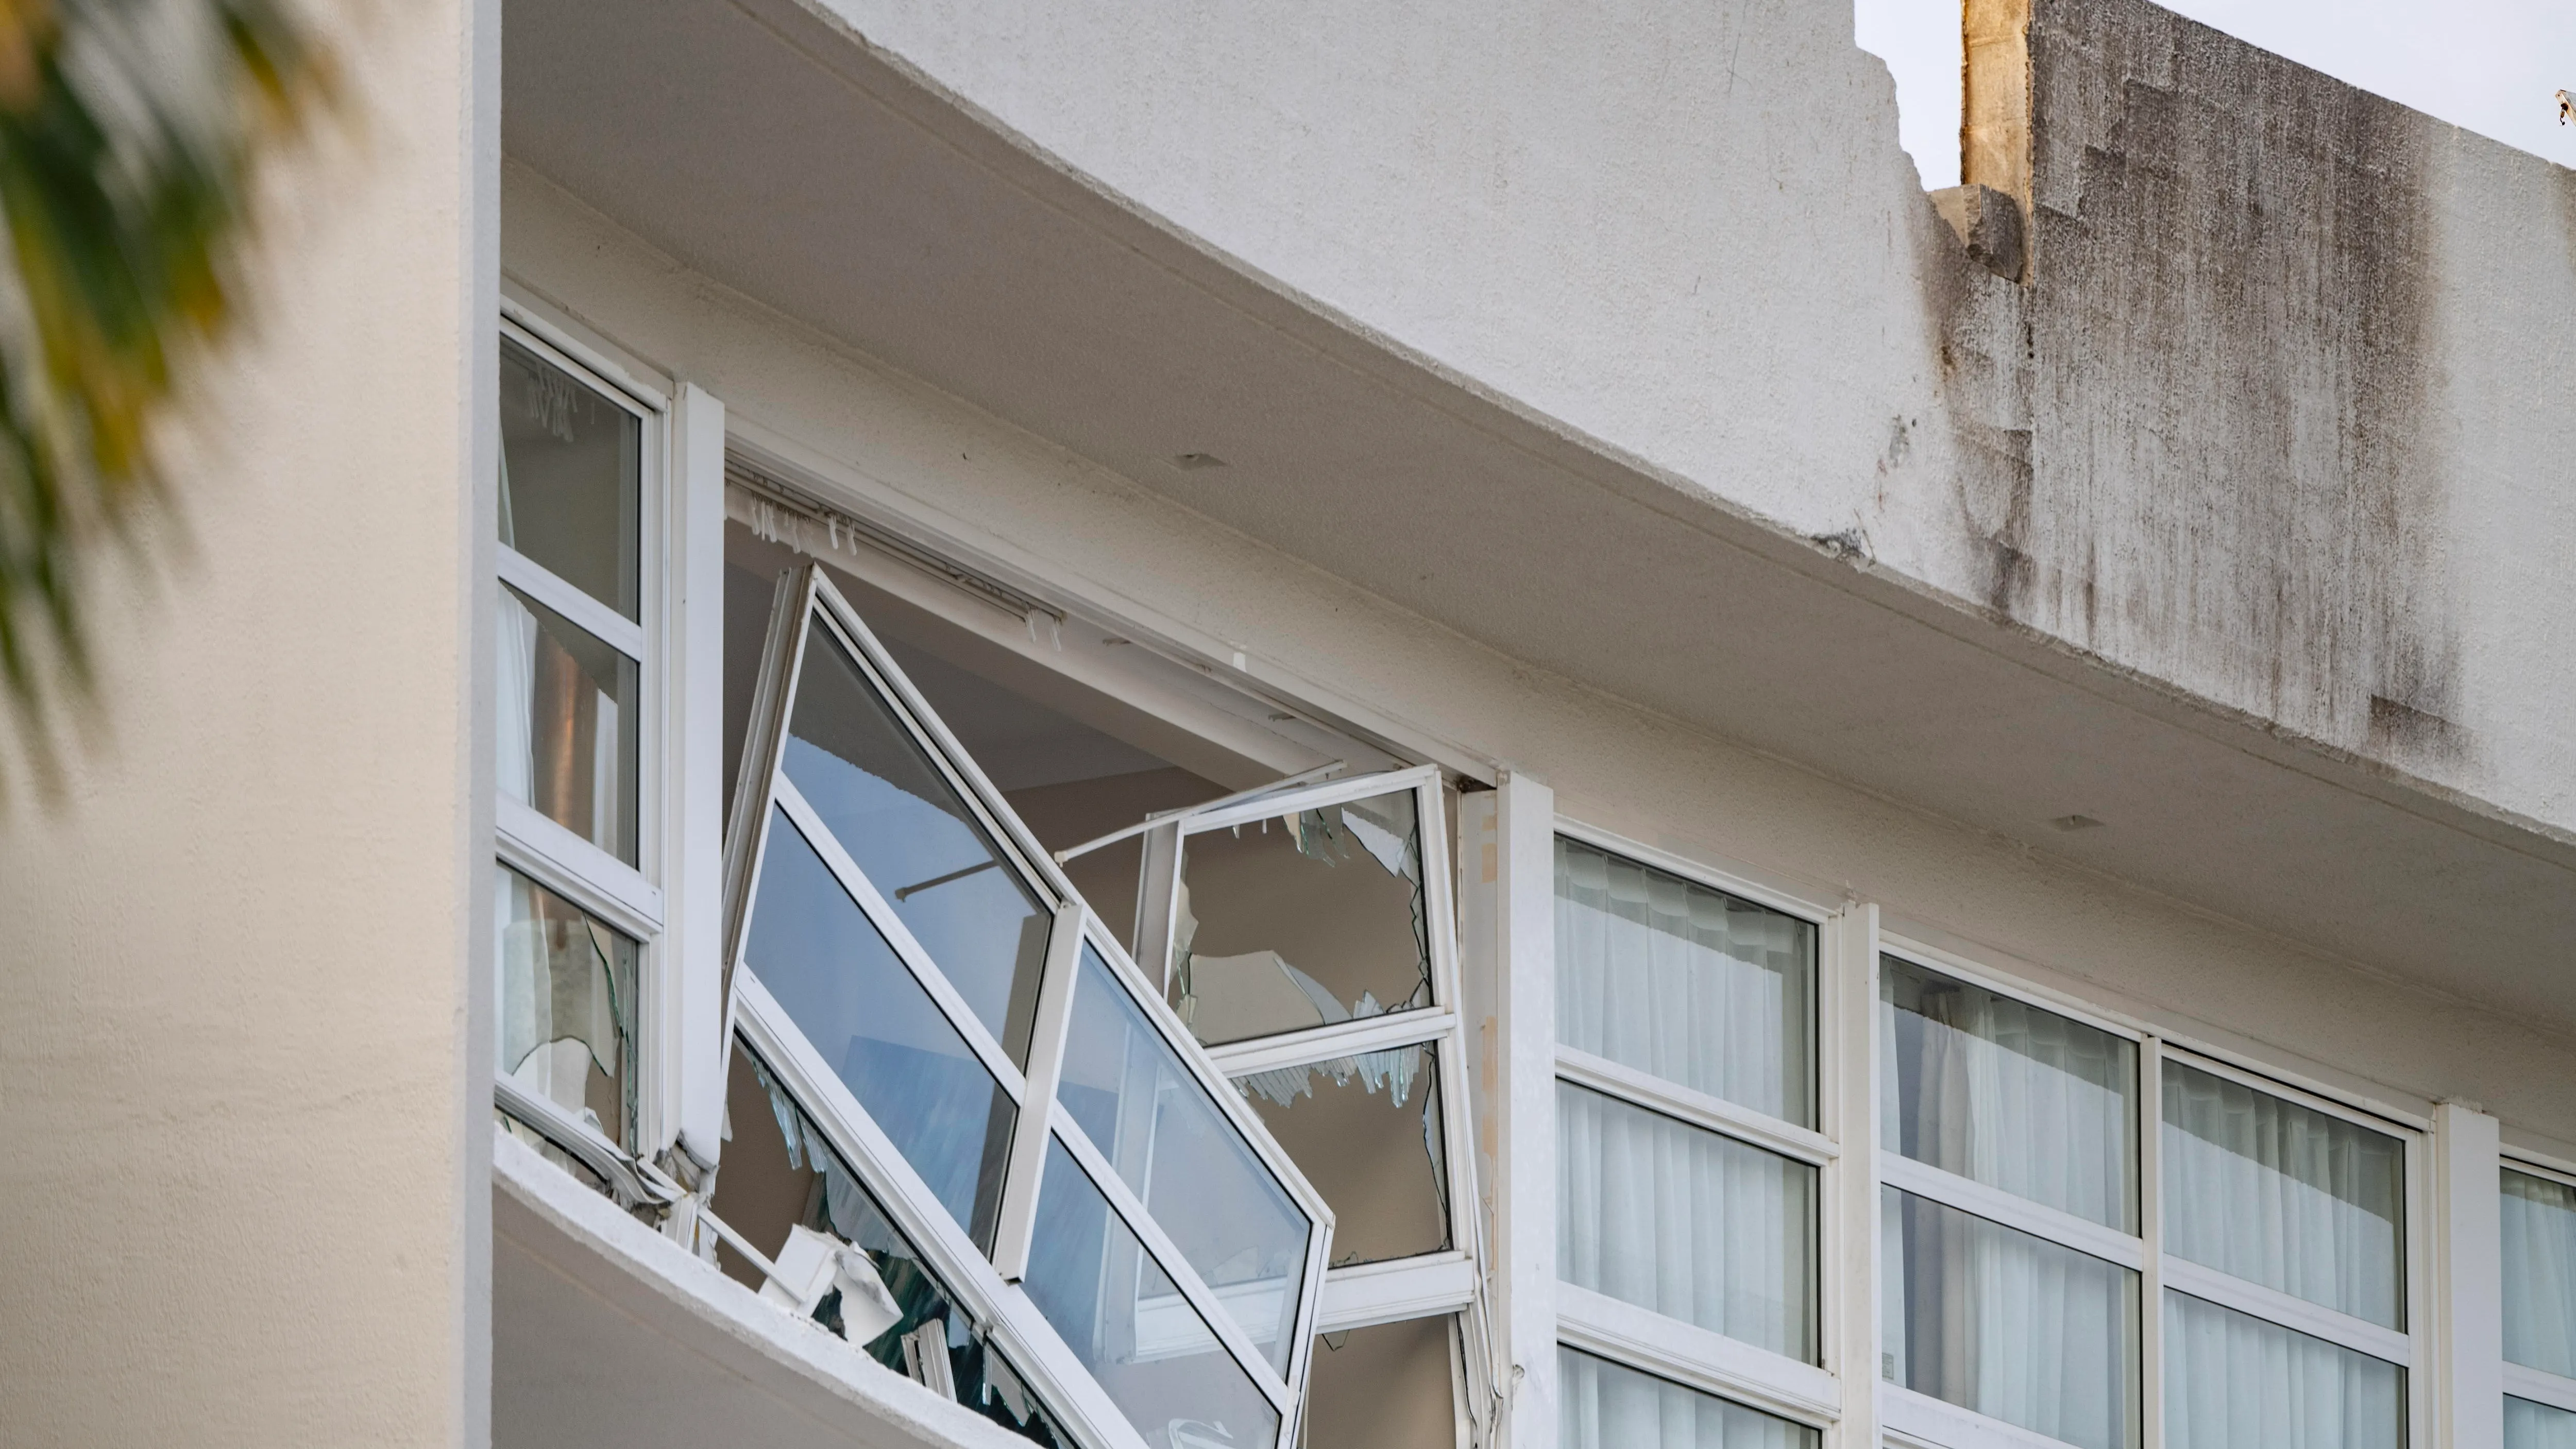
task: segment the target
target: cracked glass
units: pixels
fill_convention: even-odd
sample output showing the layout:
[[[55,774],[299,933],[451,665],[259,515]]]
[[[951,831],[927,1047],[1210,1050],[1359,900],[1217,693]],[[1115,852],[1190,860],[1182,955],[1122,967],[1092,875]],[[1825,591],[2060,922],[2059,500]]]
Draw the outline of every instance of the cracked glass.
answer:
[[[1303,809],[1189,835],[1184,839],[1171,975],[1175,1008],[1200,1042],[1215,1045],[1430,1006],[1431,972],[1416,794],[1408,789],[1356,801]]]
[[[1416,1044],[1249,1074],[1236,1082],[1270,1133],[1336,1214],[1332,1248],[1335,1266],[1402,1258],[1452,1247],[1436,1047]]]
[[[497,1073],[590,1126],[621,1148],[632,1142],[634,1106],[633,1049],[639,945],[567,900],[506,867],[495,867]]]

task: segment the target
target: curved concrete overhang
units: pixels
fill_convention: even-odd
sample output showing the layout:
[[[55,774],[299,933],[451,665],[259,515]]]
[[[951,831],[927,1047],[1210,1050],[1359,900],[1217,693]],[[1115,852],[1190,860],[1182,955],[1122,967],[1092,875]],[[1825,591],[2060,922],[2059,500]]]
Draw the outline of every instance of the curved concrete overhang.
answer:
[[[505,21],[504,148],[688,268],[1220,521],[1520,660],[1872,792],[2374,969],[2548,1024],[2576,1027],[2576,838],[2194,697],[1873,563],[1843,539],[1804,537],[1443,367],[1214,249],[1077,172],[835,21],[791,0],[512,0]],[[1223,457],[1223,469],[1174,467],[1189,452]],[[2104,826],[2065,833],[2054,822],[2080,814]]]

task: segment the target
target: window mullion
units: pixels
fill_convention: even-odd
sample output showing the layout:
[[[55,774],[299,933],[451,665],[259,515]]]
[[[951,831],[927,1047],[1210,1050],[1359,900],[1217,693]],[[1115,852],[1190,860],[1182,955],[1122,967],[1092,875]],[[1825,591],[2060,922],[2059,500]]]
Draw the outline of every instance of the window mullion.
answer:
[[[1051,1104],[1057,1095],[1080,964],[1085,908],[1077,896],[1058,907],[1050,931],[1038,993],[1029,1051],[1026,1098],[1016,1121],[997,1220],[993,1262],[1003,1280],[1015,1283],[1025,1276],[1035,1227],[1037,1195],[1045,1164]]]
[[[2140,1271],[2139,1329],[2142,1444],[2155,1447],[2164,1443],[2164,1280],[2162,1164],[2162,1042],[2151,1036],[2140,1040],[2138,1062],[2138,1166],[2139,1220],[2144,1250]]]
[[[1556,1053],[1556,1074],[1567,1081],[1811,1165],[1820,1166],[1837,1158],[1840,1149],[1826,1136],[1660,1079],[1599,1056],[1559,1044]]]
[[[1837,1140],[1840,1155],[1824,1166],[1824,1234],[1832,1248],[1820,1255],[1827,1369],[1837,1373],[1842,1415],[1831,1432],[1833,1449],[1879,1449],[1881,1416],[1881,1296],[1886,1265],[1880,1261],[1880,1151],[1877,1027],[1879,942],[1878,909],[1874,903],[1857,901],[1833,920],[1819,994],[1820,1036],[1833,1038],[1819,1058],[1833,1067],[1820,1118]]]
[[[641,940],[649,941],[661,933],[665,916],[664,894],[634,869],[545,815],[504,794],[494,801],[497,858]]]
[[[1884,1152],[1880,1162],[1880,1179],[1890,1186],[2134,1271],[2142,1270],[2144,1253],[2141,1241],[2120,1232],[1892,1152]]]
[[[2414,1368],[2413,1340],[2409,1335],[2168,1254],[2162,1267],[2165,1285],[2181,1292],[2408,1369]]]
[[[647,641],[645,628],[506,544],[495,546],[498,576],[501,581],[560,615],[640,665],[647,661]]]

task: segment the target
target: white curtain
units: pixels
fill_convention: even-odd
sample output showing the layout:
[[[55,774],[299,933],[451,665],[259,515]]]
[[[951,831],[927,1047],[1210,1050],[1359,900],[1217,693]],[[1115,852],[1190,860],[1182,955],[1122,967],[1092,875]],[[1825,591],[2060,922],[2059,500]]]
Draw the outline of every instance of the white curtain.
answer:
[[[1822,1442],[1818,1431],[1561,1346],[1558,1351],[1560,1414],[1559,1449],[1814,1449]]]
[[[2137,1443],[2137,1277],[2122,1267],[1890,1187],[1882,1192],[1882,1260],[1889,1279],[1882,1297],[1882,1376],[1926,1394],[2085,1449],[2124,1449]]]
[[[2576,1189],[2509,1169],[2502,1174],[2501,1220],[2504,1279],[2504,1352],[2508,1361],[2576,1379]],[[2563,1444],[2576,1449],[2576,1440],[2536,1441]]]
[[[2398,1449],[2404,1440],[2403,1372],[2394,1365],[2198,1299],[2167,1291],[2165,1327],[2165,1434],[2167,1449]]]
[[[522,803],[534,803],[533,693],[539,622],[514,591],[502,587],[497,613],[496,748],[496,774],[502,792]]]
[[[2135,1232],[2134,1175],[2135,1044],[2063,1016],[1890,959],[1883,963],[1879,1027],[1883,1145],[1908,1157],[2115,1229]]]
[[[1814,1361],[1816,1172],[1811,1167],[1588,1090],[1559,1083],[1559,1276],[1569,1282],[1791,1357]]]
[[[1812,1124],[1812,1052],[1815,933],[1813,925],[1560,837],[1556,857],[1557,1014],[1559,1041],[1704,1093],[1800,1124]]]
[[[2163,1172],[2166,1248],[2180,1257],[2384,1326],[2402,1328],[2401,1144],[2394,1138],[2176,1062],[2168,1062],[2164,1074]]]
[[[2507,1397],[2504,1403],[2504,1449],[2576,1449],[2576,1414],[2522,1399]]]

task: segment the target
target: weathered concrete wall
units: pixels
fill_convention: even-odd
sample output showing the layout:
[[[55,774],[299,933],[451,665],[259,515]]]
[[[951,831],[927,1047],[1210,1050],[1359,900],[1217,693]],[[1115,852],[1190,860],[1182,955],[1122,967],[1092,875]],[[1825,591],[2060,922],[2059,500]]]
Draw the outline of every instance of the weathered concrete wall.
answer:
[[[2045,0],[2029,9],[2030,287],[1976,286],[1945,325],[1963,446],[1953,476],[1890,507],[1887,535],[1913,538],[1911,566],[1962,596],[2236,711],[2563,828],[2576,821],[2576,593],[2563,564],[2576,545],[2576,265],[2576,174],[2432,120],[2137,0]]]
[[[494,6],[470,0],[356,8],[342,58],[356,117],[279,177],[253,332],[223,364],[175,455],[188,536],[165,580],[138,593],[120,576],[93,596],[108,726],[75,763],[60,806],[43,809],[18,780],[0,819],[0,1217],[0,1441],[13,1446],[468,1446],[488,1441],[490,1118],[488,1079],[489,808],[474,781],[477,609],[488,609],[489,447],[495,122]]]

